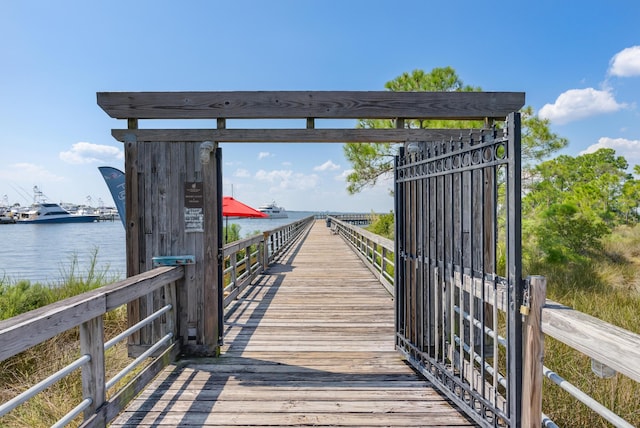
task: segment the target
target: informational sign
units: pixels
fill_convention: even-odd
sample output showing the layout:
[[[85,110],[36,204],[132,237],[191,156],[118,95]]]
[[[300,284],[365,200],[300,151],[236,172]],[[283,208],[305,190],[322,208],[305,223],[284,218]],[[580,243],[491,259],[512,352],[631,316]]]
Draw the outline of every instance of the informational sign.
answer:
[[[186,182],[184,196],[185,232],[204,232],[204,195],[202,182]]]

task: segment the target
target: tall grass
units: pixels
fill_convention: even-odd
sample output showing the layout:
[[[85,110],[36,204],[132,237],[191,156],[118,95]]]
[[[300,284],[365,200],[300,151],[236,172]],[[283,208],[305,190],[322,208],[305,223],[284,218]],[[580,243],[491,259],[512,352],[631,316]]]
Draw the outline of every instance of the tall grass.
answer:
[[[13,282],[7,277],[0,278],[0,320],[12,317],[37,308],[96,288],[107,283],[117,281],[117,277],[109,275],[108,267],[102,270],[97,268],[98,251],[96,247],[90,255],[86,269],[82,272],[77,254],[72,255],[67,265],[61,265],[62,284],[53,284],[33,283],[27,280],[20,280]]]
[[[640,333],[640,226],[620,228],[603,240],[603,251],[580,262],[561,264],[530,263],[526,269],[528,273],[544,275],[548,283],[547,297],[585,313],[635,333]],[[601,379],[591,372],[591,359],[552,338],[545,337],[545,365],[634,425],[640,427],[640,384],[620,374],[610,379]],[[562,427],[607,427],[612,425],[545,378],[543,389],[543,411]]]

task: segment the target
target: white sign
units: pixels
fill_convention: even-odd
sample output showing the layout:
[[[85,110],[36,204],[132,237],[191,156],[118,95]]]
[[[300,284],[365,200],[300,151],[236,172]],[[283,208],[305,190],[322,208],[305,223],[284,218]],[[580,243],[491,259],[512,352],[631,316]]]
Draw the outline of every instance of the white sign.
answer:
[[[204,232],[204,217],[203,208],[189,208],[185,207],[184,218],[185,216],[185,232]]]

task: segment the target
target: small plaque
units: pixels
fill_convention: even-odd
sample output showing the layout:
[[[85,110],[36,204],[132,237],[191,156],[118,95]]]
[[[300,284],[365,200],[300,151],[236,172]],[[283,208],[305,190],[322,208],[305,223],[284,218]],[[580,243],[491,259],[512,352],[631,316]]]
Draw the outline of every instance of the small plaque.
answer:
[[[185,182],[185,189],[184,198],[185,196],[184,206],[187,208],[204,208],[204,201],[203,182]]]

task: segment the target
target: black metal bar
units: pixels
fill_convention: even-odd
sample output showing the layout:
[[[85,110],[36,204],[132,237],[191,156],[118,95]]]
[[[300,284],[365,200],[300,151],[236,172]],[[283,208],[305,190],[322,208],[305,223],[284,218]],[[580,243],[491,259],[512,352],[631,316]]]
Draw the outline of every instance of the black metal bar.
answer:
[[[516,112],[509,115],[507,120],[508,124],[508,134],[507,157],[509,161],[507,183],[508,200],[507,229],[508,241],[507,264],[508,268],[507,277],[509,282],[510,306],[508,330],[510,349],[510,358],[508,358],[509,384],[510,391],[509,398],[512,423],[516,426],[520,426],[521,411],[522,381],[522,319],[519,313],[519,308],[522,303],[523,291],[521,260],[521,163],[520,155],[521,145],[521,136],[520,132],[521,120],[520,114]]]
[[[218,346],[223,346],[224,336],[224,291],[223,273],[224,267],[222,262],[223,252],[223,231],[222,208],[223,203],[222,176],[222,149],[218,146],[215,151],[216,170],[217,178],[216,177],[217,185],[216,191],[218,204],[217,221],[218,228],[217,233],[218,238],[217,242],[219,258],[217,262],[217,283],[218,287],[217,294],[217,312],[218,334]]]
[[[395,266],[394,273],[394,285],[396,313],[395,320],[395,331],[401,334],[405,333],[403,327],[404,314],[404,295],[403,291],[404,277],[404,268],[401,254],[404,239],[401,232],[403,229],[403,218],[404,214],[403,209],[404,204],[403,201],[402,189],[403,185],[399,181],[398,173],[400,161],[404,156],[404,148],[400,147],[397,155],[394,159],[394,172],[395,180],[394,193],[395,191],[394,205],[395,217],[394,232],[395,236],[394,243],[394,262]],[[396,338],[396,346],[400,346],[399,342]]]

